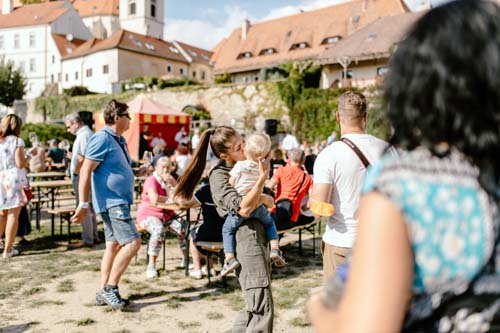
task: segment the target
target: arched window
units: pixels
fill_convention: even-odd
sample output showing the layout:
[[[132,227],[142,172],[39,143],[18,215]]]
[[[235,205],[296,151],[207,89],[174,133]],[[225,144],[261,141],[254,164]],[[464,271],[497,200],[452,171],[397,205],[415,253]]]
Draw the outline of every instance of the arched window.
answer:
[[[136,1],[130,1],[129,4],[129,15],[135,15],[136,13]]]
[[[151,0],[150,11],[151,17],[156,17],[156,2],[155,0]]]

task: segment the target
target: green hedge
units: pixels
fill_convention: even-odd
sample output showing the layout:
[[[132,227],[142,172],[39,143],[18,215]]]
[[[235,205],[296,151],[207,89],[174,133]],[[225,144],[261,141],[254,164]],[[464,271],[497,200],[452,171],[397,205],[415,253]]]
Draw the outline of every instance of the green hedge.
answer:
[[[290,115],[293,123],[297,137],[301,140],[307,140],[311,142],[325,140],[334,129],[340,135],[340,127],[336,120],[335,113],[337,109],[337,104],[338,96],[348,90],[356,90],[355,88],[327,89],[308,88],[303,90]],[[390,124],[386,116],[386,113],[379,97],[368,97],[368,121],[366,131],[371,134],[383,139],[388,139],[390,135]]]
[[[65,125],[60,124],[56,124],[38,123],[36,124],[32,123],[28,123],[23,125],[21,133],[21,137],[25,142],[26,146],[29,147],[33,145],[29,140],[29,132],[36,132],[39,142],[46,142],[51,139],[56,139],[60,142],[61,140],[66,139],[72,144],[75,138],[75,136],[67,132]]]
[[[174,79],[163,79],[156,77],[136,77],[125,81],[121,83],[122,91],[137,90],[143,90],[150,89],[156,87],[159,89],[163,89],[173,87],[195,85],[199,85],[200,83],[196,81],[192,80],[188,78]],[[145,88],[132,88],[133,85],[138,83],[143,84]]]
[[[133,91],[117,94],[104,94],[80,96],[73,97],[63,96],[38,97],[35,101],[34,109],[35,113],[44,114],[50,119],[62,119],[67,115],[73,112],[76,112],[84,110],[92,112],[97,112],[102,110],[106,104],[108,102],[112,99],[116,99],[122,102],[127,102],[137,95],[137,92]]]

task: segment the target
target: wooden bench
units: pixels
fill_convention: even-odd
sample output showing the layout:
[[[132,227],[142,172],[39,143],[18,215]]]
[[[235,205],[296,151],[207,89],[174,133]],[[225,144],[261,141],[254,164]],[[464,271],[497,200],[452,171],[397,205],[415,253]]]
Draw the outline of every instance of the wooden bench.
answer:
[[[67,237],[68,247],[70,246],[71,236],[71,220],[70,220],[75,211],[75,206],[70,206],[72,207],[61,207],[52,209],[48,209],[47,212],[52,215],[55,216],[59,215],[60,219],[60,233],[62,236],[62,228],[63,222],[67,222]],[[54,223],[53,223],[51,225],[51,236],[54,237]],[[52,219],[52,223],[54,220],[55,219]]]
[[[213,256],[218,257],[221,263],[224,263],[223,242],[212,242],[198,241],[194,245],[201,248],[207,252],[206,257],[207,255],[207,272],[208,284],[210,287],[211,281],[211,272],[210,257]],[[226,280],[224,276],[222,279],[223,286],[226,286]]]
[[[315,227],[320,224],[321,219],[317,219],[312,222],[307,224],[301,225],[288,229],[278,230],[278,235],[282,235],[289,232],[298,231],[299,233],[299,252],[302,256],[302,236],[301,234],[303,230],[310,232],[313,236],[313,255],[315,255],[315,238],[316,234]],[[215,253],[223,252],[223,242],[206,242],[200,241],[202,242],[196,242],[196,245],[207,251]]]
[[[289,232],[298,231],[299,233],[299,251],[300,255],[303,255],[302,246],[302,231],[305,230],[313,235],[313,256],[315,256],[315,250],[316,246],[315,243],[316,233],[315,229],[316,225],[320,225],[321,219],[317,219],[312,222],[307,224],[301,225],[288,229],[278,231],[279,236]],[[224,261],[223,242],[211,242],[199,241],[194,244],[207,252],[207,257],[212,256],[218,256],[223,264]],[[210,268],[210,260],[207,260],[208,284],[210,285],[211,281]],[[225,278],[223,278],[223,282],[225,286]],[[318,230],[318,234],[320,233]]]
[[[318,230],[319,228],[321,223],[321,219],[315,219],[315,220],[307,224],[299,225],[289,229],[279,230],[278,231],[278,235],[282,235],[286,233],[294,231],[298,231],[299,237],[299,254],[303,256],[302,245],[302,231],[304,230],[310,233],[313,237],[313,256],[315,256],[315,251],[316,247],[315,243],[316,237],[316,229],[315,229],[318,224]],[[319,229],[318,231],[318,235],[320,234],[320,230]]]

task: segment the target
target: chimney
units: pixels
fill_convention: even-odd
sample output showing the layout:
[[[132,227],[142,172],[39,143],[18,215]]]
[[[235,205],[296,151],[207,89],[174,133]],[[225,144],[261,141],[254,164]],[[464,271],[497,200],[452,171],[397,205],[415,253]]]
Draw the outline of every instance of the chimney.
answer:
[[[3,15],[11,13],[13,10],[13,0],[3,0],[2,5],[2,13]]]
[[[248,32],[250,28],[250,21],[247,19],[245,19],[242,24],[242,29],[241,38],[242,40],[246,40]]]

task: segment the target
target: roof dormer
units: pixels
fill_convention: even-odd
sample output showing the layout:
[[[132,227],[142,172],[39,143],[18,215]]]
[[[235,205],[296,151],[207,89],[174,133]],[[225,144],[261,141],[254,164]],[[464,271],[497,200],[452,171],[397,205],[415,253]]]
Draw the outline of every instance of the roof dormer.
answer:
[[[265,48],[261,50],[259,54],[260,56],[263,55],[268,55],[277,53],[276,49],[274,48]]]
[[[243,52],[239,54],[237,58],[238,59],[249,58],[253,57],[253,54],[250,52]]]
[[[321,41],[321,45],[325,45],[334,44],[341,40],[343,38],[339,35],[334,35],[336,36],[331,36],[324,38],[322,42]]]
[[[292,44],[292,45],[290,49],[291,51],[294,50],[310,48],[311,46],[306,42],[298,42],[300,43],[296,43]]]

